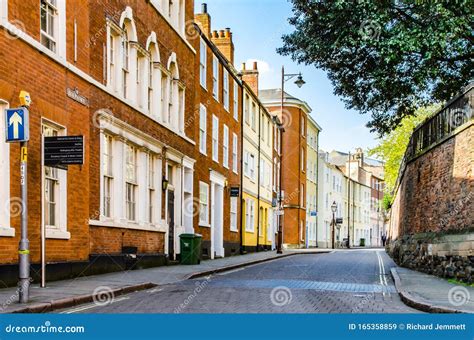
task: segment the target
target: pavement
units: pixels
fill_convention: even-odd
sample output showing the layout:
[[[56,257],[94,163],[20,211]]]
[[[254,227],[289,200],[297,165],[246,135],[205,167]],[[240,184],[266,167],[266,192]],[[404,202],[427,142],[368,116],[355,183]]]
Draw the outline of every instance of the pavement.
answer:
[[[397,293],[389,271],[395,265],[382,248],[371,250],[340,250],[322,254],[302,253],[297,256],[281,257],[271,261],[245,265],[235,269],[160,286],[118,297],[111,295],[101,301],[55,311],[63,314],[86,313],[96,314],[113,313],[173,313],[177,314],[198,313],[385,313],[419,313],[419,311],[405,305]]]
[[[0,289],[0,313],[39,313],[98,301],[111,295],[116,296],[154,287],[158,285],[167,285],[196,277],[237,268],[243,265],[253,264],[293,255],[298,254],[299,251],[288,251],[279,255],[274,251],[261,252],[206,261],[202,261],[200,265],[182,265],[166,266],[147,269],[119,272],[59,281],[49,282],[46,288],[40,288],[38,284],[32,284],[30,291],[30,300],[28,304],[19,304],[17,291],[16,287]],[[311,252],[327,252],[327,249],[316,249]]]
[[[392,267],[391,272],[397,289],[402,300],[408,305],[419,310],[432,313],[474,313],[474,287],[453,284],[444,279],[416,271],[405,268],[397,267]]]
[[[436,313],[474,313],[474,288],[453,285],[442,279],[396,266],[382,248],[374,249],[339,249],[332,251],[325,249],[299,250],[287,250],[279,255],[274,252],[262,252],[220,259],[204,261],[199,265],[177,265],[99,275],[48,283],[46,289],[33,284],[30,291],[30,304],[19,304],[16,288],[0,289],[0,313],[40,313],[44,312],[65,313],[418,313],[422,311]]]

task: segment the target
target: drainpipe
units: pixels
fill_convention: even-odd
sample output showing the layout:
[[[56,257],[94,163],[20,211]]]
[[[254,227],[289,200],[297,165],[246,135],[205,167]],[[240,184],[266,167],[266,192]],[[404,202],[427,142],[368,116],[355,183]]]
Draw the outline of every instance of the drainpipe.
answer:
[[[260,213],[260,195],[261,191],[260,188],[261,182],[260,184],[261,176],[261,123],[261,105],[258,101],[258,109],[259,107],[258,114],[259,123],[258,126],[258,172],[257,176],[258,180],[257,203],[258,207],[257,218],[257,233],[256,252],[260,251],[259,250],[260,218],[261,218]]]
[[[241,160],[240,161],[240,172],[239,170],[240,178],[240,198],[241,202],[240,217],[240,253],[241,255],[245,253],[244,249],[243,240],[244,233],[245,231],[243,227],[243,222],[244,218],[243,213],[244,204],[243,189],[243,185],[244,173],[243,175],[244,168],[243,164],[244,158],[244,119],[243,115],[244,109],[244,97],[243,82],[240,76],[240,81],[242,82],[242,86],[240,88],[241,99],[240,112],[241,112],[240,119],[241,130],[240,133],[241,142],[240,153]]]

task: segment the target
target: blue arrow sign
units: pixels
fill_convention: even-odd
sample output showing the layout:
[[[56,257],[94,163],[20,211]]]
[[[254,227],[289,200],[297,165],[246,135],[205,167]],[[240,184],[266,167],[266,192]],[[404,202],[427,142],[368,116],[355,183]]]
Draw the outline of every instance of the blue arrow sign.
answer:
[[[5,112],[6,142],[24,142],[29,140],[29,113],[27,108],[21,107],[23,108],[6,109]]]

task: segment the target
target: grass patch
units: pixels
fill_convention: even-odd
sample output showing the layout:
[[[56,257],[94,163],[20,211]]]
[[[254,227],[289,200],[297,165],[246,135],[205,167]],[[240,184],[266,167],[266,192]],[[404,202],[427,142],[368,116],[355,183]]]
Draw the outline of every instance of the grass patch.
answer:
[[[474,287],[474,283],[470,284],[468,284],[464,282],[459,281],[455,279],[448,279],[448,282],[456,285],[460,285],[470,287]]]

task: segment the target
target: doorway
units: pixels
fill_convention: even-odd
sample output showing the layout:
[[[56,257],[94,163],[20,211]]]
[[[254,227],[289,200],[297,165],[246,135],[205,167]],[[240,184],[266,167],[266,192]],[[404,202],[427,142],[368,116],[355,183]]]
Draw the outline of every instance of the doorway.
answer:
[[[215,174],[211,173],[211,255],[211,259],[217,258],[221,258],[225,256],[224,241],[224,216],[223,212],[224,208],[224,184],[225,178],[219,177]]]
[[[175,204],[175,196],[174,191],[170,190],[168,192],[168,209],[167,207],[168,215],[168,223],[169,227],[168,238],[168,249],[169,259],[173,261],[175,260],[175,208],[174,210]]]

